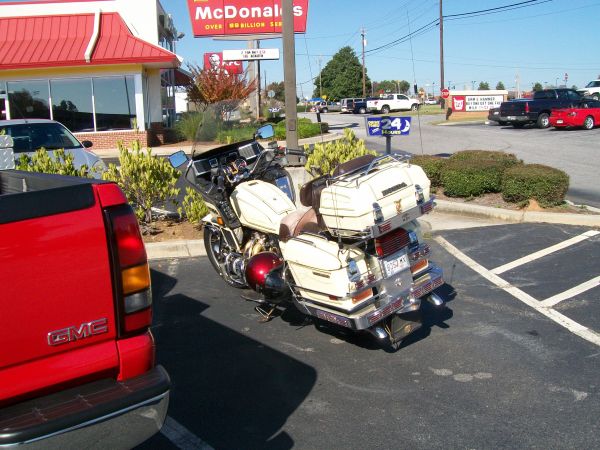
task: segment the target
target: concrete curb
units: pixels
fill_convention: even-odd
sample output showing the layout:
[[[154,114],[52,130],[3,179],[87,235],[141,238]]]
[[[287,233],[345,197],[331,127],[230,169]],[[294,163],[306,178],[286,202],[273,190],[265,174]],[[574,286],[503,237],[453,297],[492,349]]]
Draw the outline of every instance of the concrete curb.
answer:
[[[436,210],[443,212],[496,219],[508,222],[527,223],[550,223],[579,226],[600,227],[600,214],[581,214],[561,213],[522,211],[516,211],[470,204],[452,202],[443,200],[436,200],[437,205]]]
[[[438,200],[436,200],[437,206],[434,211],[453,214],[460,216],[477,217],[498,220],[511,223],[549,223],[600,228],[600,214],[589,215],[581,214],[514,211],[497,208]],[[206,256],[203,240],[180,240],[157,243],[146,243],[146,251],[150,260]],[[432,227],[425,217],[422,223],[426,232],[432,232]]]

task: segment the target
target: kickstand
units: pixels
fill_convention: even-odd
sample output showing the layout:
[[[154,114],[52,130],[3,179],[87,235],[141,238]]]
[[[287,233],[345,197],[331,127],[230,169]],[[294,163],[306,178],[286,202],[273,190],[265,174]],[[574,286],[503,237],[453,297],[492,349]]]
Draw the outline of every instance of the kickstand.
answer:
[[[259,320],[260,323],[265,323],[270,321],[274,316],[274,312],[275,312],[277,307],[274,305],[270,305],[272,309],[267,310],[260,306],[257,306],[253,309],[262,316]]]

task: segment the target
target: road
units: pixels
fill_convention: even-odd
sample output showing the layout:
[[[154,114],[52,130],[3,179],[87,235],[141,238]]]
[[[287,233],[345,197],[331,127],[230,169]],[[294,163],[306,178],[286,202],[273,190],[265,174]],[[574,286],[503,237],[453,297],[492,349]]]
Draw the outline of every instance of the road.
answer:
[[[413,117],[410,135],[397,137],[393,139],[392,148],[396,151],[404,151],[414,154],[450,154],[460,150],[474,149],[483,150],[499,150],[512,153],[527,163],[543,164],[563,170],[570,176],[570,188],[567,195],[567,199],[577,204],[582,204],[600,208],[600,184],[596,178],[600,172],[600,127],[590,131],[580,130],[563,130],[530,128],[516,129],[509,126],[487,125],[481,123],[446,126],[435,126],[430,123],[443,120],[443,115],[436,116],[424,116],[420,118]],[[369,148],[380,151],[385,151],[385,139],[366,136],[364,115],[321,114],[322,121],[329,123],[332,130],[339,130],[350,126],[359,138],[366,139]],[[299,115],[316,120],[316,113],[303,113]],[[401,116],[401,112],[393,114]]]
[[[435,260],[443,267],[447,283],[441,292],[449,302],[443,310],[429,310],[424,327],[393,354],[380,348],[370,335],[354,335],[308,320],[291,310],[268,323],[261,323],[251,304],[240,299],[240,293],[217,278],[206,258],[158,261],[152,264],[155,317],[153,331],[157,341],[157,361],[165,366],[174,380],[167,428],[139,449],[207,448],[226,449],[439,448],[596,448],[600,398],[597,363],[600,358],[600,234],[587,228],[540,224],[517,224],[440,232],[430,240]]]

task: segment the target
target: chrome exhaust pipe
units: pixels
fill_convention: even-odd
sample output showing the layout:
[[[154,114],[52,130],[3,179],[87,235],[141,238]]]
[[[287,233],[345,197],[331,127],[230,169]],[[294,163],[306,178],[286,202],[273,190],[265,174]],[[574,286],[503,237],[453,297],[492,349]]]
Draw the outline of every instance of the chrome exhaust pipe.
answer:
[[[444,304],[444,300],[437,294],[433,292],[431,294],[427,296],[427,301],[431,304],[437,307],[441,306]]]
[[[378,326],[370,328],[367,330],[372,334],[378,339],[380,340],[384,340],[389,338],[388,334],[382,327]]]

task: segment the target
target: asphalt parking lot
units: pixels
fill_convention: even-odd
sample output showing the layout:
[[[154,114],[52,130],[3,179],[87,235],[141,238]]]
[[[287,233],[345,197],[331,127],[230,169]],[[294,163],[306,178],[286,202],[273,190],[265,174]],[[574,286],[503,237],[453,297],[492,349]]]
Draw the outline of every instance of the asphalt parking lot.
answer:
[[[429,309],[424,327],[407,340],[395,354],[380,348],[369,335],[353,335],[307,320],[293,310],[268,323],[260,323],[253,307],[216,277],[206,258],[155,261],[152,266],[155,308],[154,333],[156,338],[158,362],[164,365],[172,377],[173,387],[167,427],[140,448],[292,449],[371,448],[594,448],[598,445],[600,332],[600,234],[590,229],[559,225],[513,224],[436,233],[431,240],[433,258],[444,268],[447,282],[442,293],[449,301],[443,309]]]

